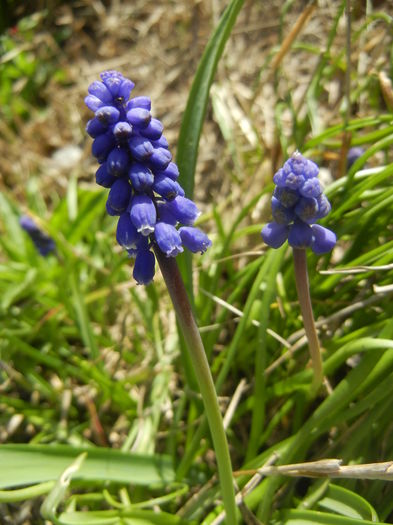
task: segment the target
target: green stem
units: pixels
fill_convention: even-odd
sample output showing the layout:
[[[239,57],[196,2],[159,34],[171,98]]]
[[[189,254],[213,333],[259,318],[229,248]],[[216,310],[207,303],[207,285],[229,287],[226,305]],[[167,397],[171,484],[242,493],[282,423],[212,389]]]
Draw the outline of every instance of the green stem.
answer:
[[[308,341],[310,354],[314,371],[314,376],[312,384],[312,392],[317,392],[322,383],[323,377],[323,368],[319,340],[315,325],[309,289],[309,281],[307,265],[306,249],[293,248],[293,253],[296,285],[304,326]]]
[[[202,341],[181,276],[175,258],[167,257],[156,247],[155,254],[167,287],[182,331],[188,348],[203,400],[215,451],[224,507],[226,512],[227,524],[232,525],[237,524],[235,496],[230,455],[214,384]]]

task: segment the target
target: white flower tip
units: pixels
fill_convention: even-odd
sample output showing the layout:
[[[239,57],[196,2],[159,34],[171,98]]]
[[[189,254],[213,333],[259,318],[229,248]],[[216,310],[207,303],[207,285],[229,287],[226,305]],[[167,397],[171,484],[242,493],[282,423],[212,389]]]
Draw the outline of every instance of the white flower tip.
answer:
[[[137,229],[139,230],[136,230],[144,236],[148,236],[152,233],[153,233],[155,229],[154,226],[146,225],[144,225]]]

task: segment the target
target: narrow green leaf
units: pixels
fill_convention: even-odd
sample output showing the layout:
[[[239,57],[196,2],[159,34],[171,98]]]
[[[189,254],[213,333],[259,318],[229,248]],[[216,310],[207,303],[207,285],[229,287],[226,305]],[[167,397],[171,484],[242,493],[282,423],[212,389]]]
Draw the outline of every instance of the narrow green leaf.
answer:
[[[41,508],[41,516],[52,521],[55,518],[56,512],[59,505],[66,497],[66,492],[73,477],[80,469],[87,455],[86,451],[77,457],[65,470],[61,475],[43,502]]]
[[[2,230],[0,245],[5,245],[9,251],[13,254],[14,258],[18,260],[23,259],[26,257],[25,235],[19,224],[17,211],[14,203],[6,197],[5,193],[0,192],[0,225]]]
[[[80,199],[79,208],[78,210],[74,209],[69,211],[73,213],[77,212],[78,214],[75,221],[69,223],[69,233],[67,239],[70,243],[75,244],[81,240],[83,236],[90,232],[92,227],[92,223],[96,218],[102,214],[103,204],[107,195],[103,192],[99,191],[97,192],[91,192],[79,195]]]
[[[55,445],[51,446],[39,445],[10,445],[0,445],[0,488],[7,488],[39,483],[56,480],[79,454],[87,451],[87,457],[75,478],[88,481],[130,483],[138,485],[164,484],[171,483],[174,479],[174,475],[169,457],[155,455],[150,456],[125,453],[113,449],[72,447],[65,445]]]
[[[259,315],[260,323],[258,334],[258,346],[255,357],[254,388],[254,403],[248,449],[246,457],[246,462],[256,455],[259,445],[259,440],[264,428],[265,417],[266,389],[264,371],[266,367],[267,357],[267,331],[269,324],[269,320],[271,306],[276,292],[276,277],[284,256],[284,251],[270,250],[266,257],[262,268],[265,269],[265,277],[260,286],[263,291]]]
[[[150,510],[143,511],[139,510],[110,510],[108,511],[78,512],[76,511],[62,513],[55,521],[60,525],[149,525],[180,525],[186,522],[177,516],[162,512],[157,512]]]
[[[208,102],[210,89],[217,67],[218,63],[238,14],[245,0],[232,0],[224,12],[218,25],[210,39],[206,47],[198,67],[189,95],[181,126],[178,142],[177,162],[180,173],[180,179],[188,198],[192,199],[194,187],[194,177],[200,137]],[[192,302],[192,282],[191,255],[187,253],[178,258],[179,266],[186,283],[186,287]]]
[[[0,491],[0,503],[9,503],[22,501],[44,495],[48,493],[53,487],[55,483],[53,480],[48,482],[40,483],[32,486],[20,489]]]
[[[177,163],[179,167],[182,184],[188,197],[192,199],[194,184],[194,175],[198,150],[199,141],[208,102],[210,88],[217,68],[218,63],[238,14],[245,0],[232,0],[223,14],[217,27],[207,45],[200,62],[191,88],[183,118],[178,143]]]
[[[325,513],[316,511],[294,510],[291,510],[283,512],[283,520],[280,522],[284,525],[383,525],[379,522],[352,518],[337,515],[330,513]]]
[[[351,491],[337,485],[330,484],[325,495],[317,504],[322,508],[347,517],[365,520],[370,520],[373,522],[378,522],[378,517],[372,506],[363,498]]]
[[[31,289],[35,283],[38,275],[38,270],[35,268],[29,268],[26,272],[22,281],[13,283],[8,286],[6,290],[2,295],[1,300],[1,309],[6,310],[15,302],[22,297],[28,296]]]
[[[83,341],[86,346],[89,350],[92,358],[95,360],[99,358],[99,351],[91,325],[87,309],[86,308],[83,295],[80,290],[76,275],[72,271],[70,274],[70,285],[72,292],[72,301],[75,313],[75,316],[78,323]]]

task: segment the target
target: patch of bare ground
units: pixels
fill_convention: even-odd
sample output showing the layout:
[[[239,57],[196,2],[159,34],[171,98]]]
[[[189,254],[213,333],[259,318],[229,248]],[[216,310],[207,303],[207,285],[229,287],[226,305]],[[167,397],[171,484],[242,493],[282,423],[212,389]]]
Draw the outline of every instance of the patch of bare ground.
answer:
[[[0,125],[1,184],[10,187],[23,202],[27,179],[32,176],[38,177],[43,192],[48,198],[54,192],[63,194],[71,172],[87,185],[94,182],[95,163],[90,157],[90,141],[83,130],[89,115],[83,103],[87,86],[104,69],[118,69],[136,83],[134,94],[148,94],[152,97],[154,114],[164,122],[167,137],[175,154],[178,133],[190,86],[203,50],[227,2],[220,0],[153,0],[116,1],[108,2],[82,0],[70,3],[53,2],[41,15],[41,20],[28,52],[52,61],[64,72],[63,82],[52,79],[44,87],[41,95],[45,103],[40,107],[31,107],[30,117],[26,122],[16,118],[11,124],[3,120]],[[340,2],[333,0],[323,0],[312,5],[295,1],[282,22],[283,1],[268,2],[246,1],[227,46],[212,91],[212,98],[202,136],[197,167],[196,200],[208,203],[230,202],[230,214],[235,203],[241,206],[258,191],[282,155],[278,131],[290,142],[293,118],[287,106],[277,118],[277,108],[291,93],[294,109],[300,116],[310,109],[305,102],[306,90],[324,51]],[[363,82],[388,66],[388,54],[383,51],[391,40],[386,28],[374,22],[353,43],[352,66]],[[327,80],[315,110],[314,133],[338,121],[344,86],[344,69]],[[344,60],[345,22],[343,16],[338,25],[329,60]],[[354,2],[353,23],[356,29],[365,24],[360,2]],[[302,16],[306,17],[287,50],[280,46]],[[368,101],[364,99],[359,107],[353,108],[356,114],[363,114],[368,108]],[[59,31],[68,36],[58,43]]]

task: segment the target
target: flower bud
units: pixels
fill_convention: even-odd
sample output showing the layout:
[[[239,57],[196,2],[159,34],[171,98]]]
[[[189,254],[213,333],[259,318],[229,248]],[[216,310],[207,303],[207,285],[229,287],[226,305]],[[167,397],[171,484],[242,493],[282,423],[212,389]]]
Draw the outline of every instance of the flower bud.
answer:
[[[146,128],[150,122],[151,118],[151,114],[147,109],[139,108],[132,108],[127,113],[127,119],[129,123],[133,126],[137,127],[139,129]]]
[[[284,244],[288,237],[289,229],[287,225],[283,224],[279,224],[275,222],[267,223],[262,230],[261,234],[263,239],[265,243],[273,248],[278,248]]]
[[[155,272],[155,257],[153,253],[148,249],[139,249],[136,254],[135,263],[134,265],[133,276],[137,283],[143,285],[147,285],[153,280]]]
[[[154,232],[156,223],[156,209],[152,200],[149,196],[142,194],[140,195],[135,195],[131,203],[131,209],[130,214],[131,220],[136,228],[138,232],[145,236],[147,236]]]
[[[101,163],[105,161],[108,155],[115,145],[115,139],[111,133],[105,133],[107,134],[100,135],[94,139],[92,146],[92,153],[97,159]]]
[[[128,142],[131,153],[136,161],[145,161],[150,158],[153,153],[154,149],[152,145],[149,140],[137,135],[135,135],[130,138]]]
[[[140,192],[144,192],[148,190],[153,185],[154,179],[153,173],[151,171],[145,164],[134,162],[129,169],[128,174],[130,180],[135,191]]]
[[[138,242],[141,236],[138,233],[134,225],[131,220],[129,212],[124,212],[119,218],[117,226],[116,235],[116,239],[118,243],[126,249],[129,250],[133,249],[136,250],[138,246]]]
[[[141,135],[149,139],[150,140],[159,140],[162,134],[163,130],[163,125],[158,119],[152,118],[149,123],[145,128],[140,130]]]
[[[103,82],[98,81],[94,81],[93,83],[89,85],[88,90],[89,94],[94,96],[99,99],[104,103],[108,104],[112,102],[113,101],[113,97],[111,93],[108,89]]]
[[[89,137],[95,138],[104,133],[106,133],[107,129],[107,126],[103,125],[95,116],[93,119],[89,120],[86,126],[86,132],[91,136]]]
[[[184,196],[184,191],[180,185],[175,181],[168,177],[164,175],[156,175],[154,178],[153,190],[159,195],[163,197],[164,199],[168,200],[172,200],[179,195]]]
[[[131,196],[132,191],[130,185],[126,179],[121,178],[116,180],[113,184],[109,192],[108,197],[108,203],[111,209],[121,213],[125,211],[129,204]]]
[[[173,257],[184,251],[183,250],[182,245],[182,240],[178,231],[175,227],[169,224],[162,222],[158,222],[155,227],[154,236],[158,246],[165,255],[169,257]]]
[[[132,133],[132,127],[129,123],[124,121],[119,121],[121,122],[117,122],[113,128],[113,133],[116,139],[120,142],[126,141],[127,140],[131,137]]]
[[[139,97],[135,97],[128,101],[125,107],[126,111],[128,111],[134,108],[140,108],[145,109],[149,111],[151,110],[151,101],[150,97],[144,96],[137,96]]]
[[[178,196],[173,200],[168,203],[168,208],[170,212],[177,220],[181,224],[189,226],[193,224],[200,214],[200,212],[197,207],[193,201],[185,197]]]
[[[172,158],[171,153],[167,149],[163,148],[154,149],[152,154],[149,158],[149,163],[153,170],[165,170],[169,164]]]
[[[173,180],[177,180],[179,176],[179,170],[177,166],[174,162],[170,162],[167,167],[163,170],[155,170],[156,175],[163,175],[172,179]]]
[[[124,148],[115,147],[109,154],[107,158],[107,169],[110,174],[116,177],[120,177],[126,174],[128,170],[130,163],[130,159],[128,151]]]
[[[105,103],[97,97],[93,95],[88,95],[84,100],[85,104],[91,111],[96,112],[100,107],[105,106]]]
[[[109,173],[108,172],[107,168],[107,164],[105,161],[98,169],[96,172],[96,183],[106,188],[110,188],[112,185],[117,179]]]
[[[311,246],[312,251],[317,254],[321,254],[326,253],[332,250],[336,243],[336,237],[335,233],[328,229],[318,224],[311,225],[313,236]]]
[[[119,119],[120,115],[120,113],[117,108],[116,108],[112,106],[103,106],[98,109],[95,114],[95,117],[99,120],[102,125],[107,126],[115,124]]]
[[[193,227],[184,226],[179,229],[180,236],[183,244],[189,250],[194,253],[203,253],[211,246],[212,242],[204,232],[197,228]]]
[[[288,237],[288,241],[290,245],[295,248],[306,248],[310,246],[312,241],[312,230],[311,226],[301,221],[297,221],[292,225],[290,227]]]
[[[159,139],[155,140],[151,140],[152,143],[155,148],[157,148],[161,147],[167,149],[169,149],[169,145],[167,140],[164,135],[160,135],[162,136]]]

